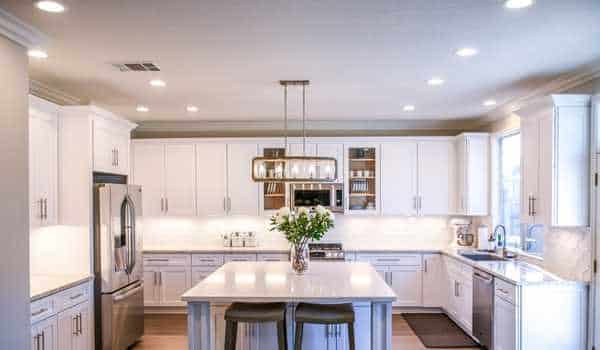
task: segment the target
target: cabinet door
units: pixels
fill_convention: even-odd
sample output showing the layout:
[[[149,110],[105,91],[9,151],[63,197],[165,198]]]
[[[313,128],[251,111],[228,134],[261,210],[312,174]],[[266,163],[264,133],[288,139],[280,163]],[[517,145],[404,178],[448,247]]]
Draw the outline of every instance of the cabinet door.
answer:
[[[144,306],[155,306],[159,304],[160,295],[160,291],[158,287],[158,278],[159,268],[155,267],[144,266]]]
[[[72,307],[58,314],[58,348],[61,350],[74,350],[79,349],[78,346],[77,335],[78,337],[78,317],[79,313],[76,307]]]
[[[389,268],[390,280],[391,286],[398,298],[393,304],[393,306],[422,306],[422,268],[419,266],[390,266]]]
[[[317,144],[317,155],[320,157],[331,157],[337,159],[337,178],[336,182],[343,183],[344,181],[344,153],[343,144]],[[326,178],[325,176],[322,177]]]
[[[405,141],[401,142],[384,144],[381,145],[381,185],[383,190],[381,195],[382,211],[383,215],[415,215],[417,211],[417,143],[412,141]]]
[[[133,183],[142,187],[142,192],[143,210],[144,216],[158,216],[163,214],[164,210],[164,201],[163,197],[164,183],[164,145],[156,143],[134,143],[133,172]]]
[[[478,216],[488,215],[489,177],[489,138],[486,134],[481,136],[468,136],[466,139],[466,166],[465,170],[466,174],[466,187],[465,191],[466,203],[466,214],[471,215],[480,215]]]
[[[107,122],[100,120],[94,120],[93,125],[93,167],[94,171],[110,173],[115,173],[117,165],[116,160],[116,146],[114,142],[115,134]]]
[[[86,303],[81,304],[77,307],[79,314],[80,330],[79,334],[76,338],[76,350],[87,350],[91,349],[91,334],[92,330],[90,328],[90,314],[89,305],[86,301]]]
[[[230,215],[259,215],[259,183],[252,181],[251,163],[253,158],[257,156],[258,148],[256,144],[228,144],[228,194],[229,200],[228,207]]]
[[[128,131],[119,130],[115,134],[114,140],[113,142],[116,154],[115,161],[116,166],[114,171],[119,174],[128,175],[130,172],[129,156],[130,148],[130,135]]]
[[[160,267],[159,283],[160,285],[160,304],[163,306],[186,306],[185,302],[181,301],[181,295],[190,288],[191,278],[190,268],[185,266],[175,266],[171,267]]]
[[[447,290],[443,271],[442,258],[440,254],[424,254],[423,259],[423,307],[443,307],[445,303],[446,292]]]
[[[467,155],[466,138],[463,136],[458,136],[455,143],[456,163],[456,182],[455,180],[457,197],[456,198],[456,202],[457,213],[465,215],[467,214],[467,208],[466,204],[467,200],[466,195],[466,169]]]
[[[290,156],[303,156],[304,154],[307,156],[316,156],[317,154],[317,148],[316,144],[306,142],[306,152],[304,152],[303,143],[298,143],[288,144],[288,151],[287,155]]]
[[[196,214],[196,200],[195,173],[196,169],[195,162],[196,161],[195,148],[194,144],[166,144],[165,149],[165,213],[170,216],[192,216]]]
[[[518,350],[517,345],[517,338],[516,327],[517,313],[516,306],[500,298],[495,298],[494,313],[494,320],[493,325],[494,329],[493,334],[494,339],[493,346],[494,350]]]
[[[425,141],[418,144],[418,181],[419,213],[422,215],[449,215],[453,209],[451,205],[452,197],[451,192],[454,179],[453,173],[454,153],[454,146],[452,142],[446,141]]]
[[[531,208],[531,198],[538,198],[538,179],[539,157],[539,124],[537,118],[521,118],[520,130],[521,134],[521,181],[522,185],[521,194],[521,209],[520,222],[534,224]]]
[[[468,333],[472,333],[472,324],[473,292],[472,282],[462,278],[458,282],[458,317],[460,322],[465,326]]]
[[[56,119],[48,117],[40,117],[30,117],[30,199],[31,207],[30,217],[32,229],[44,225],[51,225],[57,223],[57,188],[58,184],[57,171],[58,151],[57,126]]]
[[[39,336],[40,350],[55,350],[59,349],[57,340],[58,329],[57,325],[58,325],[57,317],[54,316],[39,322],[34,326],[36,334]],[[34,346],[33,348],[37,350]]]
[[[196,149],[197,159],[196,163],[198,214],[200,216],[220,216],[226,214],[227,180],[227,144],[204,143],[196,145]]]
[[[216,266],[207,266],[205,267],[192,267],[191,278],[191,287],[195,286],[197,284],[203,280],[207,277],[217,269],[220,267]]]

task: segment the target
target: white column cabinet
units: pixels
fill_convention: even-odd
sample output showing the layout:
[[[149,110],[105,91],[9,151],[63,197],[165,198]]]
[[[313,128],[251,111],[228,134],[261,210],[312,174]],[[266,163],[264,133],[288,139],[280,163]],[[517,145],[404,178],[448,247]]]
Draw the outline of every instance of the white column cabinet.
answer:
[[[198,214],[200,216],[221,216],[226,214],[227,210],[227,148],[226,144],[216,143],[200,143],[196,145],[196,171]]]
[[[488,215],[489,199],[489,134],[485,133],[465,133],[456,137],[457,181],[457,195],[456,201],[457,213],[461,215],[480,216]]]
[[[252,159],[258,155],[258,144],[243,144],[227,144],[228,192],[227,210],[230,215],[259,215],[259,183],[252,181],[252,168],[251,170]]]
[[[32,97],[32,105],[30,109],[29,128],[29,160],[30,168],[29,172],[30,188],[30,226],[33,230],[38,227],[56,224],[58,215],[58,125],[57,112],[50,103],[40,102]]]

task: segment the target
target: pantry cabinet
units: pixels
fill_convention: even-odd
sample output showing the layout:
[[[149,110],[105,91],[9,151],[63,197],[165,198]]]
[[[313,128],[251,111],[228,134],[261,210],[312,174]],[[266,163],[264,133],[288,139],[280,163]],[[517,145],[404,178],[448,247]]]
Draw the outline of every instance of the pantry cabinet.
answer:
[[[55,105],[30,95],[29,124],[29,186],[30,228],[34,229],[39,227],[56,224],[58,220],[58,107]]]
[[[489,214],[489,134],[485,133],[464,133],[456,137],[456,171],[457,179],[456,183],[457,193],[456,200],[457,214],[473,216],[484,216]]]

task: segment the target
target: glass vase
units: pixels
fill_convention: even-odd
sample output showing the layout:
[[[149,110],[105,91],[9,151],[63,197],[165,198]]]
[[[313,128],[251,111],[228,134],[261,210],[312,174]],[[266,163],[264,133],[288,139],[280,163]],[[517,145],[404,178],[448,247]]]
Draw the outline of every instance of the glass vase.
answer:
[[[309,258],[308,247],[307,243],[302,245],[292,245],[291,250],[291,262],[292,268],[296,274],[302,275],[308,270],[309,264]]]

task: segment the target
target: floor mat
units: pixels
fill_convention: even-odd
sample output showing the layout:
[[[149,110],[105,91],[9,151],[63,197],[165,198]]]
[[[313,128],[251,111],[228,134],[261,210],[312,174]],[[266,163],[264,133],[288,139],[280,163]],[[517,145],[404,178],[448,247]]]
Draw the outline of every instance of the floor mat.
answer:
[[[421,341],[427,348],[480,348],[480,346],[446,315],[438,313],[408,313],[402,315],[410,327]]]

